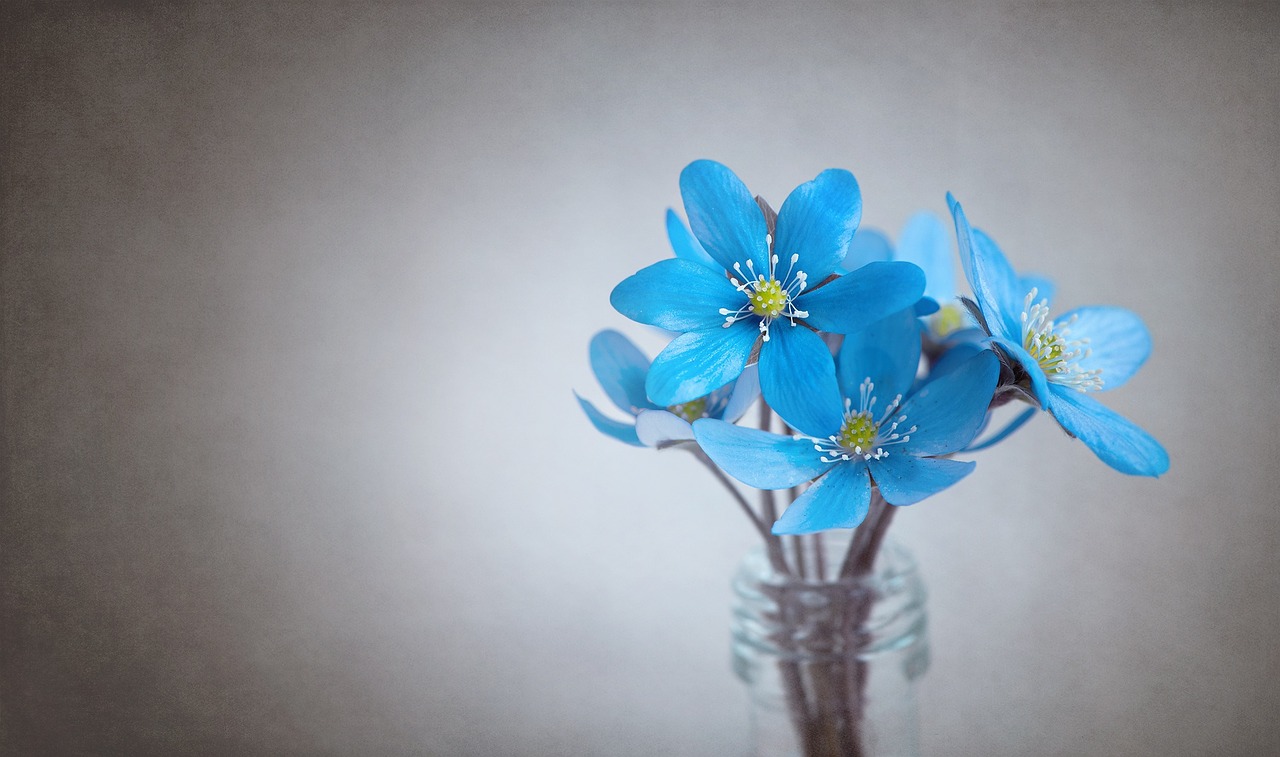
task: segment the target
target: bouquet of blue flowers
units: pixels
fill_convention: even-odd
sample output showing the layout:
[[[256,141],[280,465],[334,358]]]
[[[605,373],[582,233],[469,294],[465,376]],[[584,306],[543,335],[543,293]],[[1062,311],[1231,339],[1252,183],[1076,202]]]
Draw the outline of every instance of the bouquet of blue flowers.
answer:
[[[976,463],[954,459],[1003,441],[1042,409],[1110,467],[1130,475],[1158,476],[1169,468],[1167,453],[1151,435],[1094,399],[1094,393],[1122,386],[1151,352],[1150,335],[1139,317],[1122,307],[1081,307],[1051,318],[1052,284],[1038,277],[1019,276],[990,236],[971,225],[961,204],[948,194],[952,225],[924,212],[910,219],[895,246],[881,233],[859,229],[862,200],[853,174],[832,168],[793,190],[776,212],[720,163],[699,159],[683,169],[680,186],[688,227],[673,210],[666,215],[673,255],[632,274],[614,288],[610,302],[624,316],[675,335],[652,362],[622,334],[604,330],[590,341],[590,364],[606,394],[628,418],[616,421],[579,397],[588,418],[601,432],[631,445],[689,450],[721,481],[762,536],[772,568],[784,576],[805,572],[801,535],[856,528],[834,578],[853,578],[870,570],[895,508],[919,503],[972,473]],[[857,712],[845,707],[844,724],[800,722],[806,753],[859,754],[822,744],[855,743]],[[952,261],[956,248],[972,297],[958,294]],[[1014,402],[1026,407],[1001,423],[991,423],[997,409]],[[754,507],[730,478],[761,491]],[[754,403],[759,407],[755,428],[740,423]],[[819,731],[844,728],[845,735],[826,739]],[[780,510],[774,491],[785,490],[787,502]],[[788,696],[804,697],[806,686],[798,685]],[[787,550],[782,537],[797,537]]]

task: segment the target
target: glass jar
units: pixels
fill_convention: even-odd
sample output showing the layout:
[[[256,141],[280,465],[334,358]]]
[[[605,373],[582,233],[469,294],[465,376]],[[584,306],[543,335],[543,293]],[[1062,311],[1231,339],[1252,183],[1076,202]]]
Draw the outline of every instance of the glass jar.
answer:
[[[732,644],[734,670],[749,688],[752,740],[757,757],[859,757],[914,756],[919,754],[916,682],[928,667],[929,658],[925,609],[925,590],[910,553],[890,539],[883,544],[869,572],[839,578],[850,536],[827,533],[817,537],[784,537],[784,555],[792,574],[779,573],[760,546],[747,554],[734,577]]]

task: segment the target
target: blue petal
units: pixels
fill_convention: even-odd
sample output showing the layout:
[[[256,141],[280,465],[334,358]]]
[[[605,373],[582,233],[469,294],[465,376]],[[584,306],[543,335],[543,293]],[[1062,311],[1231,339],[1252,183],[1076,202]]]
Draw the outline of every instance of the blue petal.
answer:
[[[898,506],[914,504],[945,489],[969,474],[975,468],[975,463],[944,459],[918,458],[911,455],[891,452],[888,456],[878,460],[869,461],[873,478],[886,502]]]
[[[931,367],[927,379],[929,381],[939,378],[964,364],[972,356],[986,349],[982,344],[971,342],[960,342],[945,351]]]
[[[1025,298],[1026,294],[1030,293],[1032,289],[1036,290],[1035,302],[1043,301],[1052,302],[1054,296],[1056,292],[1056,287],[1051,280],[1045,277],[1031,274],[1019,277],[1019,288]]]
[[[923,272],[913,264],[902,262],[872,262],[821,287],[801,295],[796,301],[796,306],[810,314],[804,319],[816,328],[830,332],[844,334],[852,333],[894,313],[913,306],[922,295],[925,283]]]
[[[981,261],[978,265],[979,270],[984,267],[989,271],[987,275],[990,291],[1000,298],[997,312],[1003,327],[1008,334],[1021,335],[1021,313],[1026,307],[1026,295],[1030,292],[1022,286],[1023,280],[1019,279],[1003,253],[993,239],[980,229],[973,229],[973,236]],[[998,269],[1003,269],[1004,273],[997,273]]]
[[[617,331],[605,330],[594,335],[589,346],[589,357],[591,366],[601,386],[615,405],[625,412],[634,415],[641,409],[653,407],[645,393],[645,379],[651,362],[631,341]]]
[[[768,272],[767,225],[761,209],[740,179],[724,165],[710,160],[698,160],[687,166],[680,175],[680,187],[687,216],[694,235],[709,255],[725,270],[732,271],[735,263],[753,262],[757,273]]]
[[[864,227],[857,229],[850,243],[848,251],[843,262],[837,269],[837,273],[844,274],[871,262],[880,262],[892,260],[893,248],[891,242],[885,234],[877,230]]]
[[[656,447],[663,443],[679,441],[685,441],[694,439],[693,429],[690,423],[670,412],[665,410],[646,410],[640,412],[636,418],[635,431],[640,441],[647,446]]]
[[[760,395],[760,390],[758,369],[757,365],[749,365],[734,384],[727,403],[720,415],[721,418],[730,422],[735,422],[741,417]]]
[[[761,489],[779,489],[792,487],[818,476],[835,464],[821,462],[822,453],[816,450],[812,440],[797,439],[752,428],[744,428],[714,419],[699,419],[692,425],[698,443],[708,456],[728,474],[750,486]]]
[[[1063,314],[1056,321],[1063,324],[1073,317],[1077,320],[1069,326],[1071,338],[1088,339],[1089,355],[1078,361],[1078,366],[1085,370],[1100,369],[1104,389],[1113,389],[1126,383],[1150,355],[1152,344],[1150,335],[1142,320],[1135,314],[1125,309],[1116,307],[1095,306],[1078,308]]]
[[[1043,407],[1047,400],[1049,386],[1046,375],[1036,359],[1030,355],[1022,345],[1016,341],[999,338],[992,338],[991,342],[999,347],[1004,354],[1021,365],[1030,378],[1032,384],[1031,391]]]
[[[683,332],[720,326],[726,318],[718,312],[722,308],[737,309],[746,302],[745,296],[734,288],[725,277],[704,266],[678,259],[667,259],[646,267],[619,283],[612,291],[609,300],[616,310],[632,320],[672,331]]]
[[[861,381],[869,378],[874,385],[874,395],[880,399],[877,407],[883,408],[897,395],[906,395],[914,382],[919,366],[921,350],[920,325],[912,309],[906,309],[875,322],[866,328],[846,336],[838,356],[838,371],[840,392],[845,398],[858,399]]]
[[[646,392],[651,401],[664,407],[700,398],[738,377],[743,371],[759,333],[755,324],[740,321],[728,328],[719,327],[686,333],[673,340],[655,359],[646,380]]]
[[[1086,444],[1101,460],[1116,470],[1133,475],[1159,476],[1169,469],[1169,459],[1166,451],[1151,435],[1123,417],[1107,408],[1086,394],[1070,388],[1055,385],[1051,387],[1048,408],[1063,428]]]
[[[949,230],[937,216],[927,211],[921,211],[912,216],[902,230],[894,259],[915,263],[924,271],[926,279],[925,294],[939,301],[951,300],[957,293],[954,270],[954,256],[952,250],[952,236]]]
[[[795,266],[806,273],[811,281],[816,283],[831,273],[844,258],[861,217],[861,194],[854,176],[844,169],[828,169],[819,174],[815,179],[799,186],[786,198],[779,212],[776,224],[775,252],[779,258],[778,268],[785,271],[792,255],[799,255]]]
[[[988,409],[988,411],[985,415],[982,422],[977,430],[974,434],[974,439],[984,433],[988,427],[993,416],[992,410]],[[963,452],[972,451],[975,446],[972,442],[960,451]],[[1034,407],[1031,409],[1035,412],[1039,412],[1039,407]]]
[[[1024,292],[1020,292],[1017,278],[1004,255],[988,236],[970,227],[961,205],[948,193],[955,225],[961,260],[976,301],[986,318],[994,336],[1019,339],[1018,326]]]
[[[967,312],[963,312],[962,316],[966,325],[946,334],[942,337],[945,344],[953,346],[965,343],[981,344],[987,342],[987,334],[979,327],[973,324],[972,319]]]
[[[903,403],[896,416],[906,415],[905,428],[915,427],[908,441],[890,446],[891,456],[902,450],[918,456],[950,453],[965,447],[980,429],[992,398],[999,374],[999,362],[992,352],[984,350],[972,356],[957,368],[926,384]]]
[[[775,319],[770,328],[770,341],[762,343],[759,358],[759,377],[763,396],[775,412],[792,427],[807,435],[822,438],[838,432],[843,419],[842,403],[836,380],[834,362],[830,351],[821,337],[802,325],[792,325],[784,319]]]
[[[669,240],[675,254],[679,258],[703,265],[718,273],[724,270],[706,252],[674,210],[668,209],[666,216],[666,225]]]
[[[578,402],[596,429],[605,434],[625,443],[636,446],[643,446],[638,437],[634,425],[620,422],[609,418],[598,411],[593,404],[579,396],[575,392]]]
[[[789,505],[772,529],[773,534],[803,534],[838,528],[855,528],[864,520],[869,508],[871,492],[868,469],[865,462],[859,460],[839,464],[826,475],[819,479]]]
[[[940,305],[936,300],[928,296],[924,296],[913,305],[915,315],[919,317],[932,315],[940,310]]]

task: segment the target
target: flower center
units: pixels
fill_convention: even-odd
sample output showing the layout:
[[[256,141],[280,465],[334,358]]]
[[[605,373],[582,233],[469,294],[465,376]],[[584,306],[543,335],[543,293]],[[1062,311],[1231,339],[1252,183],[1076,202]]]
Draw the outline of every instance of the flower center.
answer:
[[[878,433],[878,427],[869,413],[859,413],[847,416],[837,437],[838,444],[847,450],[859,450],[870,447],[875,440]]]
[[[707,396],[686,402],[669,406],[668,411],[691,423],[696,420],[700,419],[707,416]]]
[[[889,454],[885,447],[909,441],[911,433],[918,431],[916,425],[898,432],[908,419],[905,414],[894,416],[902,400],[902,395],[895,396],[877,422],[874,412],[876,401],[873,382],[867,377],[859,387],[859,405],[855,411],[851,399],[845,398],[844,418],[838,433],[824,439],[796,435],[797,439],[807,439],[814,442],[814,449],[822,454],[821,461],[826,463],[847,461],[861,456],[864,460],[881,459]]]
[[[740,292],[746,296],[746,302],[737,309],[721,308],[718,313],[726,318],[723,327],[728,328],[738,321],[748,318],[759,318],[759,328],[763,341],[769,341],[769,328],[775,318],[786,318],[794,327],[798,320],[808,317],[809,313],[796,307],[794,301],[808,285],[806,272],[796,269],[799,254],[791,254],[789,268],[779,277],[778,270],[779,256],[771,253],[768,272],[756,272],[753,260],[747,259],[744,272],[742,263],[735,263],[733,267],[736,276],[730,276],[730,283]],[[771,235],[766,235],[766,248],[772,250],[773,239]]]
[[[929,320],[930,329],[934,335],[941,338],[961,329],[966,326],[966,318],[963,309],[959,306],[952,303],[941,304],[938,311]]]
[[[779,316],[784,306],[789,302],[789,298],[779,282],[775,278],[754,285],[755,289],[747,296],[753,313],[758,316],[771,318]]]
[[[1021,317],[1023,332],[1023,346],[1038,363],[1049,381],[1070,387],[1080,391],[1092,391],[1101,389],[1103,385],[1100,369],[1085,370],[1078,364],[1090,354],[1089,339],[1072,337],[1071,327],[1076,320],[1075,314],[1065,322],[1056,322],[1048,318],[1048,300],[1035,301],[1038,290],[1033,288],[1026,296]]]

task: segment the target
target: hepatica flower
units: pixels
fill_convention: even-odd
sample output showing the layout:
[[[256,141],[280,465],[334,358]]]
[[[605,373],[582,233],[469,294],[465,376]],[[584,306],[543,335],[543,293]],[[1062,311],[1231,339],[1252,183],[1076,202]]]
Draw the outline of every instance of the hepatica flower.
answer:
[[[1168,456],[1151,436],[1094,400],[1091,393],[1123,385],[1149,356],[1150,336],[1138,316],[1117,307],[1085,307],[1051,318],[1048,281],[1017,276],[990,237],[970,227],[962,208],[948,195],[956,236],[940,218],[921,212],[909,219],[895,245],[879,231],[859,229],[862,195],[852,173],[832,168],[790,192],[777,214],[722,164],[700,159],[686,167],[679,178],[687,225],[669,209],[666,230],[675,256],[637,271],[612,289],[611,304],[629,319],[675,333],[653,363],[621,333],[603,330],[590,341],[590,364],[602,387],[625,419],[612,418],[578,396],[583,411],[600,432],[635,446],[686,448],[722,484],[764,541],[763,558],[753,557],[735,582],[788,589],[769,593],[768,619],[780,634],[816,648],[860,652],[881,592],[827,592],[821,587],[878,586],[902,577],[898,567],[876,559],[897,506],[910,506],[952,486],[973,471],[976,464],[951,457],[998,444],[1043,409],[1111,466],[1126,473],[1156,476],[1168,470]],[[797,740],[808,752],[861,745],[865,683],[838,660],[828,665],[811,665],[782,683]],[[857,528],[837,564],[821,531]],[[992,433],[985,426],[1012,399],[1027,400],[1018,415]],[[973,299],[962,296],[954,269],[957,246]],[[735,425],[748,407],[760,400],[759,428]],[[733,479],[762,492],[754,507]],[[813,588],[823,594],[821,606],[811,611]],[[783,512],[773,490],[787,490]]]
[[[677,257],[656,263],[627,278],[612,291],[611,302],[618,311],[636,321],[681,333],[655,359],[644,386],[649,399],[660,406],[676,405],[702,397],[740,376],[758,346],[759,382],[766,400],[783,417],[797,424],[808,407],[804,399],[811,378],[834,377],[831,354],[816,330],[845,334],[915,303],[924,290],[924,274],[914,265],[897,262],[877,262],[827,281],[844,257],[861,215],[861,197],[856,181],[850,172],[831,168],[793,191],[785,200],[773,226],[765,211],[734,173],[719,163],[702,159],[687,166],[680,176],[681,192],[694,240],[715,266],[700,260],[692,244],[676,244]]]
[[[1094,306],[1078,308],[1050,319],[1047,296],[1036,287],[1020,281],[997,245],[985,233],[970,226],[961,205],[949,195],[963,265],[991,342],[1025,372],[1033,398],[1069,433],[1082,441],[1105,463],[1126,474],[1158,476],[1169,468],[1168,454],[1156,440],[1134,424],[1090,397],[1090,393],[1122,386],[1146,360],[1152,348],[1149,333],[1139,317],[1123,308]]]
[[[967,446],[983,422],[999,373],[999,362],[989,350],[978,351],[955,368],[903,398],[913,384],[920,359],[919,327],[910,309],[846,337],[839,358],[839,374],[830,387],[820,387],[804,395],[812,404],[795,436],[785,436],[711,420],[695,421],[694,430],[699,445],[724,471],[750,486],[763,489],[787,489],[816,478],[772,527],[775,534],[810,533],[827,529],[856,527],[867,516],[873,484],[890,505],[910,505],[942,490],[969,474],[975,464],[940,458]]]
[[[917,305],[916,314],[924,317],[928,336],[935,341],[951,344],[984,336],[975,326],[958,299],[966,294],[959,288],[954,271],[955,251],[955,237],[950,227],[931,211],[919,211],[911,216],[901,230],[896,247],[882,232],[871,229],[859,229],[852,242],[844,265],[845,269],[853,269],[868,262],[880,260],[898,260],[913,263],[922,269],[926,278],[924,297]],[[1031,275],[1020,278],[1020,285],[1026,291],[1035,286],[1043,297],[1052,298],[1053,284],[1043,277]]]
[[[650,367],[650,361],[631,341],[617,331],[605,330],[594,335],[589,347],[590,364],[602,388],[615,405],[632,419],[630,423],[616,420],[604,414],[590,402],[576,395],[580,405],[593,425],[602,433],[631,445],[656,447],[661,444],[694,439],[691,422],[703,417],[736,421],[759,395],[755,370],[745,371],[736,381],[690,401],[664,408],[649,402],[644,390],[645,379]]]

